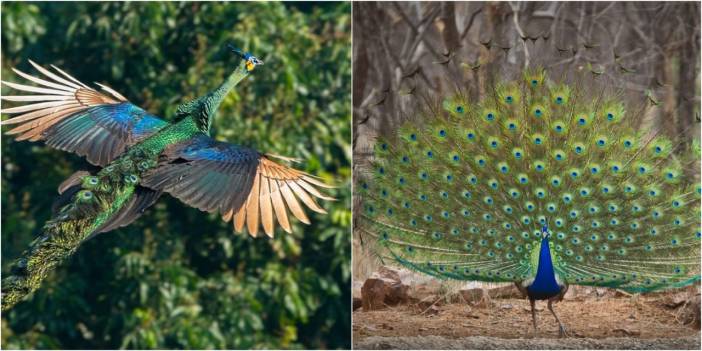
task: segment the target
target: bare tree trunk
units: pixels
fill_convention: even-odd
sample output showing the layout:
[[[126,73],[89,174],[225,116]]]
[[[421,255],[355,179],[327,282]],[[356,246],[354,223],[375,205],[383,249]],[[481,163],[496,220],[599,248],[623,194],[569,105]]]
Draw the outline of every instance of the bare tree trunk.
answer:
[[[445,47],[448,52],[454,52],[458,49],[459,43],[459,35],[456,23],[455,6],[454,2],[443,2],[442,5],[442,11],[441,20],[444,26],[442,33],[442,35]]]
[[[695,121],[694,111],[695,107],[699,102],[695,101],[696,89],[690,89],[691,83],[697,81],[698,64],[700,59],[699,54],[699,26],[694,26],[697,32],[685,31],[689,36],[681,48],[679,58],[679,65],[677,87],[678,94],[677,99],[677,125],[676,123],[678,137],[676,141],[680,142],[679,150],[683,150],[688,142],[689,129]],[[695,23],[695,19],[699,12],[699,3],[687,4],[687,11],[684,12],[683,17],[689,23]]]
[[[364,27],[356,25],[353,29],[353,36],[355,43],[353,46],[353,89],[352,93],[353,105],[355,107],[359,107],[364,97],[364,93],[369,69],[369,62],[367,52],[367,39],[364,34]],[[353,23],[361,24],[362,20],[361,17],[364,12],[359,3],[354,3]]]

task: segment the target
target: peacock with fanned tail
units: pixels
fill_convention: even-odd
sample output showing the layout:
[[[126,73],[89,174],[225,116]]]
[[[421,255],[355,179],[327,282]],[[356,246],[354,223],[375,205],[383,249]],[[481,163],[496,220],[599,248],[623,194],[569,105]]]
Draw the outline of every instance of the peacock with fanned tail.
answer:
[[[44,225],[42,233],[13,265],[11,272],[2,282],[2,309],[7,310],[37,288],[48,274],[91,236],[131,224],[165,192],[202,211],[218,213],[240,233],[245,229],[255,238],[262,227],[266,235],[273,237],[276,221],[284,231],[291,232],[290,213],[305,224],[310,222],[304,210],[305,206],[316,212],[325,213],[314,198],[332,200],[317,189],[331,187],[310,175],[275,162],[271,158],[288,159],[284,157],[264,154],[252,149],[214,140],[210,135],[210,127],[219,105],[233,88],[263,62],[254,56],[236,50],[237,66],[221,85],[206,95],[177,107],[174,123],[169,123],[134,105],[113,89],[100,84],[101,92],[89,87],[55,66],[53,72],[29,61],[44,76],[40,78],[12,69],[20,76],[36,84],[30,85],[2,81],[3,85],[18,91],[35,94],[2,96],[2,100],[26,104],[2,109],[2,113],[15,115],[1,123],[15,127],[6,133],[16,136],[16,140],[43,141],[49,146],[83,156],[92,164],[102,168],[95,174],[84,171],[77,171],[59,186],[58,212]]]
[[[566,332],[551,304],[562,299],[570,284],[610,287],[632,292],[646,292],[686,286],[700,281],[700,175],[688,173],[700,158],[699,139],[691,143],[675,142],[657,132],[638,131],[633,127],[641,115],[627,110],[624,104],[606,92],[590,93],[584,89],[549,80],[544,69],[527,69],[517,81],[496,83],[483,98],[477,101],[460,92],[428,106],[412,120],[404,123],[393,135],[376,140],[370,169],[355,186],[362,202],[357,229],[380,258],[438,278],[492,282],[513,282],[530,301],[533,324],[536,331],[535,300],[548,300],[548,307],[559,325],[559,336]]]

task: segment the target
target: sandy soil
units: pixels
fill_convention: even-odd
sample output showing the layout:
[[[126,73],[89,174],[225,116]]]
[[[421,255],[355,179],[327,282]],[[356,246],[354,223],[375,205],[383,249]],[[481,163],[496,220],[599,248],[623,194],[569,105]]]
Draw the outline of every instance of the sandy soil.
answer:
[[[361,349],[596,349],[700,349],[700,331],[693,326],[683,326],[674,312],[644,298],[623,298],[565,300],[555,305],[556,311],[568,330],[570,338],[558,339],[558,327],[545,302],[537,302],[537,319],[538,333],[533,334],[528,300],[518,299],[495,299],[486,307],[480,308],[461,303],[438,306],[435,314],[423,313],[418,307],[405,305],[367,312],[360,309],[353,313],[353,336],[354,348]]]

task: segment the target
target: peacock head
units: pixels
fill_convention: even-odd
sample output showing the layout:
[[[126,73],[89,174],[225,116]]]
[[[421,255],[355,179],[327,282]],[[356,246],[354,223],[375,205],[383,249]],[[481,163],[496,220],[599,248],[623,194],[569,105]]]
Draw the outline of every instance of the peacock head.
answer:
[[[227,46],[241,58],[245,60],[245,64],[246,70],[250,72],[251,71],[258,65],[264,65],[263,61],[254,56],[249,52],[244,52],[234,47],[230,44]]]
[[[543,234],[543,238],[546,239],[548,238],[550,234],[549,234],[547,225],[544,225],[541,230]]]

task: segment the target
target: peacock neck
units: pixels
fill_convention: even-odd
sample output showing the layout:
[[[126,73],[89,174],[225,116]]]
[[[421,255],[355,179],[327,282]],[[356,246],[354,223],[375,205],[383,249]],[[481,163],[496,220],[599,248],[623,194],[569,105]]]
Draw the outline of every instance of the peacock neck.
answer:
[[[212,99],[213,107],[216,109],[230,91],[242,80],[248,75],[248,71],[245,67],[244,61],[241,61],[237,67],[225,80],[221,85],[210,93],[211,99]]]
[[[197,123],[200,130],[209,135],[209,133],[215,113],[226,96],[234,87],[248,75],[248,71],[245,66],[245,61],[242,60],[236,68],[224,81],[221,85],[206,95],[206,98],[202,110],[197,118]]]
[[[530,297],[537,299],[542,299],[554,296],[560,292],[560,288],[556,280],[555,274],[549,243],[548,235],[544,232],[544,236],[541,241],[537,271],[535,278],[531,285],[527,287]]]

